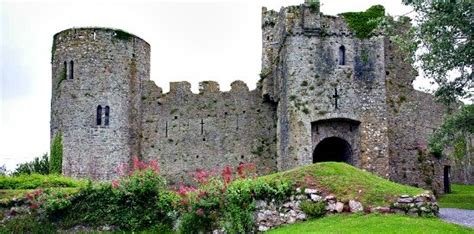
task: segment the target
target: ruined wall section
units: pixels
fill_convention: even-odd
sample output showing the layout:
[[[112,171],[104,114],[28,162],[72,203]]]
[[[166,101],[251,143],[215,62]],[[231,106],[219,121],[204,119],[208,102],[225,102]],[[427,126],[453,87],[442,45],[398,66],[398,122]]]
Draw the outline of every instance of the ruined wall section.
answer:
[[[417,74],[413,67],[403,59],[408,56],[401,52],[396,44],[388,38],[386,38],[385,49],[386,83],[388,96],[387,97],[387,104],[389,113],[390,163],[390,179],[396,182],[434,190],[439,193],[443,191],[443,165],[449,165],[449,161],[438,159],[429,154],[427,147],[429,137],[442,123],[446,109],[442,104],[436,103],[433,95],[415,90],[414,89],[412,83]],[[399,33],[402,33],[405,27],[410,26],[408,21],[398,27]]]
[[[189,173],[199,169],[205,169],[222,168],[227,165],[235,167],[242,163],[255,163],[259,173],[263,174],[276,171],[276,155],[275,110],[273,105],[262,101],[260,90],[249,91],[247,85],[241,81],[232,82],[230,92],[220,92],[218,83],[210,81],[200,82],[200,94],[192,94],[189,82],[171,82],[170,87],[170,92],[163,94],[161,89],[152,82],[145,82],[145,92],[142,97],[142,104],[144,108],[144,114],[142,120],[143,131],[142,140],[142,157],[147,160],[158,159],[163,174],[174,183],[182,178],[187,179]]]
[[[273,30],[284,29],[284,36],[278,37],[281,39],[276,62],[272,65],[271,84],[278,99],[278,126],[277,134],[278,138],[279,170],[284,170],[298,166],[312,163],[312,154],[317,142],[312,142],[312,123],[320,120],[331,119],[347,119],[360,122],[359,128],[360,150],[356,166],[376,173],[385,177],[389,177],[388,152],[387,119],[384,62],[383,57],[384,43],[383,36],[375,36],[366,40],[357,39],[349,29],[342,18],[322,15],[316,10],[306,5],[283,8],[275,25],[283,25]],[[338,51],[342,44],[345,48],[345,55],[346,61],[344,65],[339,65]],[[337,89],[338,101],[338,109],[335,108],[335,89]],[[266,83],[264,79],[263,84],[265,90]]]
[[[127,163],[134,152],[139,152],[140,119],[141,111],[141,82],[149,79],[150,59],[150,47],[148,43],[137,37],[119,30],[103,28],[74,28],[60,32],[54,36],[52,52],[52,89],[51,112],[51,140],[60,131],[63,137],[63,175],[75,177],[89,177],[100,180],[108,180],[117,176],[113,170],[121,163]],[[96,125],[97,109],[100,104],[103,108],[101,125]],[[105,125],[105,106],[110,106],[109,125]]]

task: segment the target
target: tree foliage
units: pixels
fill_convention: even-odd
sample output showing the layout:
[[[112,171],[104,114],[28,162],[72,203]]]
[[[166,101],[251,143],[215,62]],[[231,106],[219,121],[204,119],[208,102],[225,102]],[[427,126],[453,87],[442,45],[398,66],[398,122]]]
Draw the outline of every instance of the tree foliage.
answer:
[[[23,163],[17,165],[17,167],[13,173],[13,175],[28,174],[30,174],[35,173],[45,175],[49,174],[49,161],[48,154],[46,153],[42,155],[44,156],[39,157],[35,157],[32,161]]]
[[[471,98],[474,90],[472,72],[474,60],[474,46],[472,43],[472,37],[474,34],[474,4],[470,1],[433,1],[403,0],[404,4],[412,6],[417,14],[414,25],[413,41],[418,47],[409,46],[414,60],[418,62],[426,77],[431,79],[438,87],[435,93],[439,101],[449,104],[460,98],[465,99]]]
[[[445,149],[448,147],[452,147],[453,152],[453,156],[460,158],[466,154],[466,138],[472,136],[474,133],[474,105],[464,105],[460,111],[454,114],[447,118],[441,127],[431,136],[429,144],[430,151],[437,157],[441,157],[443,153],[443,149]]]
[[[62,172],[62,162],[63,150],[62,139],[62,135],[59,131],[55,136],[52,143],[51,148],[51,155],[49,167],[50,173],[54,173],[61,174]]]

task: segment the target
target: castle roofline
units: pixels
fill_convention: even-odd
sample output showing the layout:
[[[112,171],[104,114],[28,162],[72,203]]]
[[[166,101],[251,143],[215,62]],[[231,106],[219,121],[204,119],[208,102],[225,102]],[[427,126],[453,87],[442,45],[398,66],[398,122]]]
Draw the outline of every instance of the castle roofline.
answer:
[[[124,30],[116,28],[100,27],[96,27],[90,26],[92,27],[74,27],[66,29],[63,30],[54,34],[53,38],[55,38],[59,35],[63,34],[67,34],[71,32],[72,31],[96,31],[102,31],[106,32],[115,31],[116,33],[120,33],[127,36],[133,37],[142,41],[148,45],[149,47],[150,45],[147,41],[140,37],[134,34],[128,32]]]

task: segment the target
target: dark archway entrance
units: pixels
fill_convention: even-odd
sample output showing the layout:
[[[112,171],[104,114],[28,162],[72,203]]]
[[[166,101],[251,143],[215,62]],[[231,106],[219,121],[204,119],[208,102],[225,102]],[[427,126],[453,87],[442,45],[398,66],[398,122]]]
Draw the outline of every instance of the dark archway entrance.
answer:
[[[450,173],[451,167],[449,166],[444,166],[444,192],[447,193],[451,193],[450,178]]]
[[[316,147],[313,153],[313,163],[320,162],[328,161],[345,162],[351,164],[352,162],[352,153],[351,146],[348,142],[343,139],[336,137],[330,137],[322,140]]]

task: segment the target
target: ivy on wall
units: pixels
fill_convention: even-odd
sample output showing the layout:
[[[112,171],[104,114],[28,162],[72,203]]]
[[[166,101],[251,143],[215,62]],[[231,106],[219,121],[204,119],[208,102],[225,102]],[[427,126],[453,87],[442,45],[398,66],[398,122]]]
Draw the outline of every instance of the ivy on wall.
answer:
[[[379,5],[375,5],[363,12],[351,12],[341,13],[349,28],[355,32],[356,36],[361,39],[369,38],[372,34],[373,30],[377,28],[383,19],[385,14],[385,10],[383,6]]]
[[[61,174],[62,172],[62,163],[63,153],[62,136],[61,132],[58,132],[54,137],[53,141],[51,145],[50,159],[49,170],[51,174]]]

